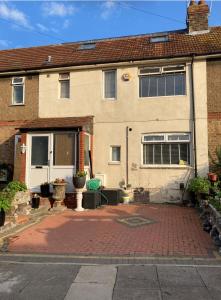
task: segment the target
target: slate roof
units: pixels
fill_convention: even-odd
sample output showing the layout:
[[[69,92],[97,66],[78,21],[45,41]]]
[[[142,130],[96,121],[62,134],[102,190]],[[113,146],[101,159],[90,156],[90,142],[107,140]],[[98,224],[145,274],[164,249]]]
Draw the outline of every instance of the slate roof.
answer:
[[[87,50],[79,50],[79,46],[84,42],[71,43],[45,46],[6,50],[0,51],[0,72],[26,70],[35,70],[45,68],[51,68],[69,66],[76,66],[93,64],[106,63],[121,62],[139,60],[188,56],[193,55],[204,55],[221,53],[221,26],[217,27],[211,27],[208,33],[193,35],[187,34],[186,30],[175,31],[167,33],[170,41],[166,42],[150,43],[150,37],[154,35],[148,34],[118,38],[105,39],[101,40],[94,40],[96,48]],[[51,63],[46,62],[48,56],[51,56]]]

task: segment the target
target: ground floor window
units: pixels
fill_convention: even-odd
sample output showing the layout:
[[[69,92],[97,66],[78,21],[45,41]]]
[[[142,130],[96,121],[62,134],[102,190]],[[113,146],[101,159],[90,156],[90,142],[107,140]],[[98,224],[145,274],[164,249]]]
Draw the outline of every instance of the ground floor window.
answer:
[[[190,133],[180,133],[176,134],[168,133],[163,133],[161,134],[147,134],[143,135],[142,139],[143,165],[185,165],[190,165]]]
[[[121,147],[119,146],[111,146],[111,154],[110,152],[111,156],[111,162],[116,163],[120,163],[121,155]]]

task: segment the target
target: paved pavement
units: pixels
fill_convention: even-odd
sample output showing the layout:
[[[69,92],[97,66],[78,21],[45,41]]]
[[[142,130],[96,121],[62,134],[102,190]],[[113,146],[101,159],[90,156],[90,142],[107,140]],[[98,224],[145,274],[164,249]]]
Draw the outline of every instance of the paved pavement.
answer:
[[[91,255],[100,256],[113,256],[144,257],[148,256],[193,257],[201,257],[206,258],[214,256],[215,248],[209,235],[203,231],[200,223],[199,216],[195,209],[180,206],[148,204],[146,205],[129,205],[107,206],[99,209],[81,212],[76,212],[71,210],[67,210],[60,214],[49,216],[39,223],[15,235],[10,239],[8,247],[9,252],[14,253],[38,253],[71,254],[87,256]]]
[[[213,300],[221,300],[221,262],[205,265],[177,264],[164,264],[132,265],[80,265],[70,262],[62,262],[58,259],[54,262],[38,261],[36,260],[19,262],[16,257],[10,261],[6,261],[6,257],[0,255],[0,300],[6,300],[10,299],[19,300],[51,300],[127,300]]]

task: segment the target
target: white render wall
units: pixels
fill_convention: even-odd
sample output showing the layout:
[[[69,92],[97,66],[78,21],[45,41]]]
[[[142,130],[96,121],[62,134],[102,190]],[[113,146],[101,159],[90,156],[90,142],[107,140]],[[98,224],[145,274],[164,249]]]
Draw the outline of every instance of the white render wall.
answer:
[[[124,67],[117,67],[117,100],[103,100],[103,76],[102,69],[80,70],[74,70],[70,72],[70,93],[71,97],[69,100],[59,99],[59,93],[58,72],[48,72],[40,75],[39,84],[39,117],[70,117],[94,115],[94,173],[101,173],[106,175],[106,182],[108,187],[119,187],[120,182],[125,181],[126,173],[126,127],[130,126],[132,130],[129,134],[129,182],[133,188],[142,187],[150,189],[151,201],[180,201],[181,193],[179,189],[179,182],[185,182],[193,173],[193,168],[184,166],[170,167],[154,167],[148,168],[142,167],[141,156],[141,136],[145,133],[178,132],[192,132],[192,109],[189,77],[191,65],[187,64],[187,96],[139,98],[138,66]],[[206,175],[208,167],[207,125],[206,90],[206,61],[194,62],[195,95],[197,118],[197,156],[200,174]],[[110,145],[121,145],[121,161],[120,165],[110,163]],[[122,80],[123,73],[129,73],[131,77],[130,81],[126,82]]]

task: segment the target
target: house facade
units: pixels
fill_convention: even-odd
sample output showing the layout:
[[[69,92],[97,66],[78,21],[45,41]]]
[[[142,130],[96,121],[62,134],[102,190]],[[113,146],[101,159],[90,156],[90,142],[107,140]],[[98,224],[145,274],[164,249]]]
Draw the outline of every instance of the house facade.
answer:
[[[38,100],[34,109],[35,115],[23,116],[24,122],[17,126],[21,136],[20,155],[21,159],[20,178],[34,191],[38,191],[41,183],[63,177],[69,183],[66,191],[73,192],[72,175],[79,169],[84,169],[101,179],[105,186],[115,188],[130,185],[134,188],[143,188],[149,191],[151,202],[176,202],[182,199],[182,186],[187,184],[189,179],[196,175],[205,176],[208,172],[208,127],[210,133],[211,118],[209,101],[213,102],[211,91],[212,80],[208,74],[213,73],[212,66],[217,66],[216,61],[221,53],[221,27],[208,27],[208,5],[203,1],[196,2],[191,1],[188,10],[187,29],[178,31],[56,45],[4,51],[5,57],[10,56],[10,51],[14,52],[18,64],[23,66],[24,72],[37,73],[38,83]],[[11,66],[10,59],[7,65],[0,66],[2,77],[7,71],[10,77],[17,71],[15,65]]]

